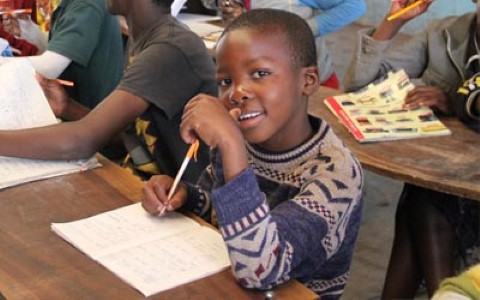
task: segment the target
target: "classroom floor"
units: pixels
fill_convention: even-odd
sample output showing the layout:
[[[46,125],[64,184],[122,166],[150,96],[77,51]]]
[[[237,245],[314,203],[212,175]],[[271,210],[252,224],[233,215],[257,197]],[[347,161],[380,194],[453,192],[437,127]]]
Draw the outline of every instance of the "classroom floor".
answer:
[[[388,263],[393,236],[394,218],[398,198],[402,188],[402,182],[396,181],[389,178],[365,171],[364,203],[362,224],[357,242],[352,266],[350,279],[342,299],[349,300],[368,300],[379,299],[383,285],[386,269]],[[343,79],[346,67],[351,59],[358,32],[364,26],[355,23],[337,32],[331,34],[327,39],[327,44],[333,57],[334,67],[340,79]],[[395,42],[402,43],[408,37],[400,34]],[[426,295],[420,292],[416,299],[427,299]]]

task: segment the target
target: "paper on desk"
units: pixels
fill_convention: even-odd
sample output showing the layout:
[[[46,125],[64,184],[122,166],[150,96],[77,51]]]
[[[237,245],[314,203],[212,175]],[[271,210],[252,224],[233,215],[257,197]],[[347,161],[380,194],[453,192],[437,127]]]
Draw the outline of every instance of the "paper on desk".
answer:
[[[187,1],[188,0],[174,0],[172,4],[171,5],[171,15],[175,17],[176,16],[177,16],[180,11]]]
[[[15,59],[0,66],[0,130],[10,130],[37,127],[49,125],[56,123],[57,121],[40,86],[35,77],[35,71],[27,59]],[[35,160],[6,157],[0,156],[0,189],[11,186],[27,182],[75,172],[86,169],[95,167],[99,165],[95,158],[73,161],[61,161]]]
[[[176,17],[185,24],[195,33],[202,38],[205,44],[208,49],[213,49],[215,46],[217,41],[223,30],[223,27],[209,23],[210,21],[214,21],[219,20],[219,16],[198,16],[194,14],[180,14]]]
[[[225,244],[220,234],[212,229],[201,226],[191,219],[175,212],[170,212],[162,218],[148,215],[138,203],[88,218],[68,223],[52,223],[52,229],[63,238],[90,257],[94,259],[145,295],[148,296],[173,287],[202,278],[227,268],[230,264]]]

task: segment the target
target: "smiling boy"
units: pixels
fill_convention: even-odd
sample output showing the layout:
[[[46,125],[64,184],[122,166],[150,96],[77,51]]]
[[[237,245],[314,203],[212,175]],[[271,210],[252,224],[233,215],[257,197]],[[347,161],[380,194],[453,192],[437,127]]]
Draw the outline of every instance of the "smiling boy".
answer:
[[[308,97],[318,88],[319,80],[313,34],[304,20],[293,14],[278,10],[260,9],[243,14],[227,27],[219,41],[216,54],[219,98],[201,94],[190,100],[184,110],[181,126],[182,137],[188,144],[199,138],[212,148],[212,161],[196,186],[183,181],[169,202],[167,212],[182,207],[218,225],[228,249],[234,274],[239,284],[248,288],[268,289],[294,278],[304,283],[320,295],[322,299],[339,299],[347,280],[355,242],[360,224],[361,208],[362,171],[357,161],[324,121],[307,114]],[[152,214],[158,214],[167,202],[166,195],[174,180],[166,176],[155,176],[145,185],[143,207]]]

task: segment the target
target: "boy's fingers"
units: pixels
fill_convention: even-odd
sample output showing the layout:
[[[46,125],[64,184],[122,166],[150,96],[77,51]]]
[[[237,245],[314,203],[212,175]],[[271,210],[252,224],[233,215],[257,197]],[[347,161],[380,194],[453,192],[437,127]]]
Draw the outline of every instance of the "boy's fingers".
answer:
[[[238,122],[238,120],[241,114],[241,110],[238,108],[234,108],[229,111],[230,116],[234,119],[235,122]]]

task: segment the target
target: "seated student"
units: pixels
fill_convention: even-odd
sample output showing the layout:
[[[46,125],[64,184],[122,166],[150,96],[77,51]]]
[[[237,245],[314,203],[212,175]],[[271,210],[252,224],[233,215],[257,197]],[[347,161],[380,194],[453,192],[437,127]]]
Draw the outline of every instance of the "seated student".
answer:
[[[423,84],[415,87],[405,98],[406,107],[413,109],[419,106],[428,106],[442,114],[455,114],[471,124],[478,124],[479,108],[478,101],[466,101],[457,95],[457,90],[464,81],[480,70],[479,60],[474,58],[478,56],[478,39],[480,35],[480,27],[476,26],[480,18],[480,7],[477,2],[477,12],[459,16],[452,16],[431,22],[424,31],[414,36],[406,43],[394,49],[388,49],[391,41],[404,24],[426,11],[432,1],[429,0],[407,13],[391,21],[384,19],[376,29],[363,30],[345,78],[346,89],[350,91],[360,88],[386,75],[389,70],[403,68],[411,78],[420,79]],[[475,201],[453,196],[408,184],[405,184],[397,210],[395,236],[383,292],[382,299],[412,298],[423,278],[426,282],[428,294],[432,296],[442,279],[454,275],[454,258],[459,256],[468,257],[469,248],[479,245],[478,226],[479,208]],[[396,12],[413,1],[393,1],[388,15]]]
[[[138,134],[143,136],[142,142],[154,160],[151,165],[159,164],[168,168],[159,167],[162,173],[174,175],[180,166],[188,147],[181,139],[179,129],[183,107],[191,97],[199,93],[216,94],[216,85],[214,75],[214,64],[201,39],[170,15],[170,6],[173,0],[112,0],[108,2],[110,12],[125,16],[134,42],[129,53],[130,64],[117,88],[89,113],[78,121],[66,122],[46,127],[13,131],[0,131],[0,155],[18,157],[44,159],[77,159],[91,156],[136,119]],[[199,171],[190,173],[192,179],[196,178],[208,161],[208,153],[199,156],[200,162],[191,166]]]
[[[49,78],[59,78],[74,82],[74,86],[67,88],[69,95],[88,108],[93,108],[115,88],[121,78],[123,70],[123,56],[122,39],[118,22],[116,17],[109,14],[105,1],[91,0],[63,0],[53,13],[51,27],[48,38],[48,44],[45,52],[37,56],[30,56],[29,58],[37,72]],[[0,59],[0,64],[7,61],[12,58]]]
[[[322,299],[339,299],[348,278],[355,243],[360,223],[362,203],[362,170],[356,159],[337,137],[326,122],[307,114],[308,98],[319,86],[314,37],[306,22],[295,14],[274,9],[258,9],[243,14],[227,26],[218,43],[216,55],[219,98],[202,94],[195,96],[185,107],[181,125],[181,135],[188,144],[199,138],[212,148],[212,162],[196,185],[185,182],[181,183],[170,201],[165,198],[174,180],[167,176],[153,176],[145,186],[142,205],[151,214],[158,214],[166,207],[167,212],[180,208],[188,210],[219,226],[229,253],[235,277],[240,285],[249,288],[269,289],[290,279],[298,279],[320,295]]]
[[[285,10],[296,14],[305,19],[314,33],[316,42],[318,59],[317,61],[320,71],[320,81],[321,85],[337,89],[340,87],[340,83],[333,69],[331,58],[325,42],[326,35],[332,32],[339,30],[364,15],[366,11],[366,4],[364,0],[315,0],[311,1],[305,0],[296,1],[278,0],[273,1],[269,0],[219,0],[219,9],[224,19],[229,21],[243,12],[251,9],[264,8],[269,8]]]
[[[29,25],[36,26],[32,24],[36,21],[35,4],[35,0],[13,0],[9,1],[0,1],[0,11],[3,11],[13,9],[30,9],[33,11],[29,14],[22,13],[18,14],[5,13],[0,16],[1,21],[0,26],[0,38],[7,40],[9,44],[15,51],[15,55],[20,56],[30,56],[39,54],[41,50],[39,49],[44,44],[39,45],[35,43],[40,39],[31,37],[31,34],[22,34],[20,26],[21,21]],[[43,40],[43,34],[41,34],[41,40]],[[38,33],[41,33],[38,28]],[[33,28],[29,26],[28,28]]]

